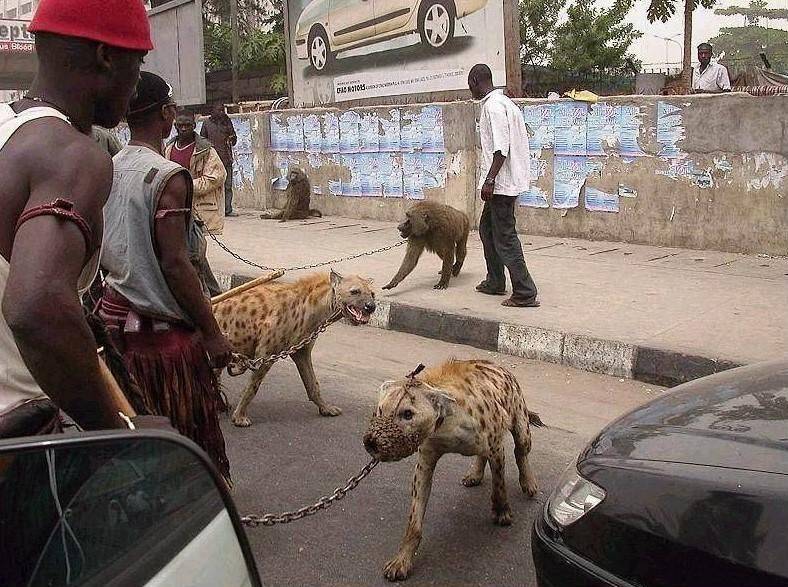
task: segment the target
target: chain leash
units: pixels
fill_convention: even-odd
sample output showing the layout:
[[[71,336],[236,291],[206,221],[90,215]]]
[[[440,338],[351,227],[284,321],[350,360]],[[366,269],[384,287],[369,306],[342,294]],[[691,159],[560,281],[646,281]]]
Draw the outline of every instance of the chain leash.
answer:
[[[251,514],[241,517],[241,522],[248,527],[273,526],[277,524],[286,524],[315,514],[330,507],[336,502],[342,499],[351,491],[356,488],[359,484],[380,462],[373,458],[368,464],[364,466],[358,474],[348,479],[346,484],[342,487],[338,487],[329,495],[321,497],[316,503],[299,509],[278,514],[265,514],[261,515]]]
[[[276,271],[280,270],[287,271],[295,271],[318,268],[364,257],[391,250],[407,243],[407,240],[402,240],[396,243],[366,252],[352,254],[347,256],[333,259],[327,261],[292,267],[271,267],[259,264],[240,255],[232,250],[215,235],[206,230],[204,232],[222,249],[235,259],[249,265],[265,271]]]
[[[341,311],[337,310],[322,322],[319,325],[316,330],[294,345],[278,353],[265,357],[261,357],[253,358],[240,353],[233,353],[231,362],[227,367],[228,374],[233,377],[238,376],[249,370],[255,371],[264,365],[286,358],[313,342],[335,322],[339,320],[342,316]]]

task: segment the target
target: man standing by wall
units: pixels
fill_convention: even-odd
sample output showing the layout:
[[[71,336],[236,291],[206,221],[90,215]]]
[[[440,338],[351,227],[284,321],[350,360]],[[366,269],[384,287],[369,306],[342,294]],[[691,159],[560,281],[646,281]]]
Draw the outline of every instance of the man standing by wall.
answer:
[[[187,111],[179,111],[175,123],[177,134],[168,144],[164,156],[190,170],[194,185],[194,209],[205,224],[205,228],[212,234],[222,234],[224,222],[224,185],[227,175],[225,168],[218,154],[209,141],[195,132],[196,125],[194,115]]]
[[[26,98],[10,105],[0,105],[0,180],[2,184],[0,226],[0,295],[3,304],[0,319],[0,437],[52,432],[59,428],[58,408],[64,411],[84,429],[126,427],[119,411],[130,414],[128,401],[112,393],[103,376],[96,350],[96,343],[83,315],[77,289],[88,286],[95,274],[103,227],[102,208],[111,189],[112,162],[90,136],[93,123],[114,128],[124,115],[138,79],[140,66],[147,51],[153,48],[147,16],[140,0],[42,0],[29,30],[34,33],[39,72]]]
[[[233,195],[233,159],[232,148],[237,142],[237,137],[233,125],[222,104],[217,102],[213,107],[210,117],[204,121],[200,134],[209,141],[217,152],[225,168],[227,176],[224,184],[225,196],[225,216],[235,216],[232,205]]]
[[[694,68],[693,75],[693,93],[718,93],[731,91],[731,86],[727,69],[724,65],[717,63],[712,63],[711,59],[713,52],[712,46],[708,43],[702,43],[697,47],[699,64]]]
[[[150,410],[157,415],[167,416],[174,427],[200,445],[211,457],[222,474],[229,479],[229,466],[217,414],[224,405],[213,369],[222,369],[231,358],[231,349],[214,318],[187,249],[187,235],[192,222],[192,179],[182,166],[163,158],[162,142],[171,131],[176,109],[170,86],[159,76],[144,71],[126,118],[131,132],[131,141],[114,159],[114,176],[111,193],[104,210],[105,230],[101,263],[106,273],[106,286],[98,306],[98,312],[122,353],[127,367],[140,387]]]
[[[481,101],[481,113],[479,127],[481,147],[480,182],[481,198],[485,202],[479,227],[487,268],[486,278],[475,288],[479,292],[490,295],[504,295],[506,290],[504,267],[508,269],[512,286],[512,295],[501,304],[510,307],[538,307],[537,289],[528,271],[524,258],[520,241],[517,235],[514,211],[518,195],[528,190],[530,177],[530,154],[526,127],[520,110],[502,91],[494,89],[491,70],[486,64],[477,64],[470,71],[468,81],[473,98]]]

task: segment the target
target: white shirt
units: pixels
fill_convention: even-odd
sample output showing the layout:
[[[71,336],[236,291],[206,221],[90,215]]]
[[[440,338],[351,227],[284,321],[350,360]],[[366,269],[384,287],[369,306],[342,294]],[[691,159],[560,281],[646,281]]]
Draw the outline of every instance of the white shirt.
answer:
[[[483,98],[479,126],[481,149],[481,161],[479,171],[479,189],[481,189],[492,164],[494,152],[500,151],[505,160],[496,178],[494,190],[494,194],[516,197],[529,190],[530,180],[530,156],[527,130],[521,110],[500,90],[495,90]]]
[[[714,62],[710,62],[704,71],[701,73],[699,64],[694,68],[693,75],[693,90],[704,92],[718,93],[730,90],[731,86],[727,69],[724,65]]]

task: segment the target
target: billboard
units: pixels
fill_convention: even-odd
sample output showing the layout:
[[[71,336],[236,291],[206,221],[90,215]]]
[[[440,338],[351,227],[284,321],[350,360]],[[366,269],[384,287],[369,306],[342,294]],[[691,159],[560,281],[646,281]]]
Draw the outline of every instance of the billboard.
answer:
[[[467,73],[475,63],[487,63],[493,71],[495,85],[506,85],[503,0],[288,0],[290,63],[294,101],[297,106],[313,105],[390,96],[467,89]]]
[[[34,53],[34,40],[32,35],[27,29],[29,22],[21,20],[0,19],[0,53]]]

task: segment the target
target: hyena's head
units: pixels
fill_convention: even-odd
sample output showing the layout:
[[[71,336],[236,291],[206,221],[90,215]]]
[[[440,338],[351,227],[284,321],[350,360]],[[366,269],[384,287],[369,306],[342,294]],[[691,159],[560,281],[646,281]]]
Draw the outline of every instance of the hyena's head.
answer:
[[[346,320],[353,325],[367,324],[375,310],[375,294],[371,280],[355,275],[343,276],[332,270],[330,274],[330,282],[334,300]]]
[[[381,387],[381,394],[375,414],[371,418],[368,428],[363,438],[364,447],[372,457],[382,461],[397,461],[414,454],[425,440],[442,425],[445,418],[450,414],[455,401],[451,396],[427,383],[413,377],[402,380],[384,383]]]

